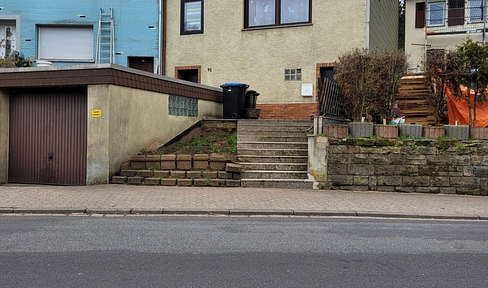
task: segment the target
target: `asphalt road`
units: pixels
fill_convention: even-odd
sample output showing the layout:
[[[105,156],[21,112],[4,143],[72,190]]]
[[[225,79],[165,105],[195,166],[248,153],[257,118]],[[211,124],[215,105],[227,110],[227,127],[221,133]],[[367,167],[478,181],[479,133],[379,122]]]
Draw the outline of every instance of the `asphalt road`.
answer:
[[[0,287],[488,287],[488,223],[479,221],[417,221],[377,219],[321,219],[193,217],[55,217],[9,216],[0,218]]]

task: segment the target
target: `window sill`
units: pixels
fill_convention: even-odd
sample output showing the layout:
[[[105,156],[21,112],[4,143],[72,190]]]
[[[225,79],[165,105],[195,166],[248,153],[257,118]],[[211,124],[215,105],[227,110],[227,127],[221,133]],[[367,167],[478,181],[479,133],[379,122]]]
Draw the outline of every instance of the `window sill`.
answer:
[[[261,26],[245,28],[240,31],[250,31],[259,30],[276,29],[287,28],[296,27],[300,27],[311,26],[314,24],[312,23],[302,23],[298,24],[289,24],[270,26]]]

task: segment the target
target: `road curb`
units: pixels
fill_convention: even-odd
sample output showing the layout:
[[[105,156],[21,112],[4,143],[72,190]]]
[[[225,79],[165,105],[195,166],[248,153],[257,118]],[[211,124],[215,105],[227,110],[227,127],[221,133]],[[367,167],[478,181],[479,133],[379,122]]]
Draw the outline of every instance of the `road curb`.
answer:
[[[0,214],[81,214],[132,215],[205,215],[250,216],[274,216],[335,217],[356,217],[391,218],[414,219],[462,220],[488,220],[488,215],[462,214],[441,214],[437,213],[427,214],[419,214],[403,212],[351,211],[347,210],[343,211],[339,210],[304,210],[282,209],[234,209],[178,208],[115,208],[113,207],[103,208],[27,208],[3,207],[0,210]]]

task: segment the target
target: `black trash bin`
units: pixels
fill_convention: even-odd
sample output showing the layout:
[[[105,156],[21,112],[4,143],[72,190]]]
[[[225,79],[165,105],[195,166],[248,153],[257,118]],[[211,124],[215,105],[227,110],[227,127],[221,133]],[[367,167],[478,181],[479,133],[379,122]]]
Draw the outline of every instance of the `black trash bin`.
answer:
[[[250,86],[242,83],[226,83],[220,86],[223,88],[223,119],[236,119],[241,118],[245,115],[246,89]]]
[[[256,108],[257,96],[261,95],[254,90],[248,90],[246,93],[246,99],[245,108],[248,109],[254,109]]]

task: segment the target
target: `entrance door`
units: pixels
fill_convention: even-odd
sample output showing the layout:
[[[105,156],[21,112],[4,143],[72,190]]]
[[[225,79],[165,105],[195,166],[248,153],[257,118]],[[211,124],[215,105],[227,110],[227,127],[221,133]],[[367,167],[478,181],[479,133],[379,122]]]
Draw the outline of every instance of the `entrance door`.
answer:
[[[8,172],[9,182],[20,183],[64,185],[86,185],[87,117],[87,87],[74,88],[21,89],[10,92],[10,107],[9,168]]]

